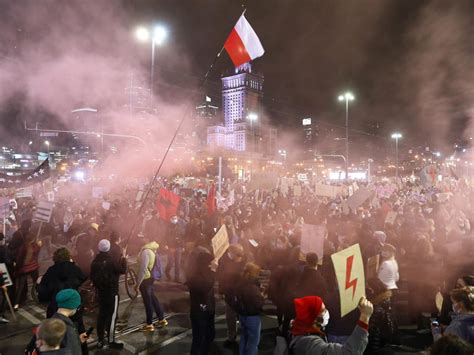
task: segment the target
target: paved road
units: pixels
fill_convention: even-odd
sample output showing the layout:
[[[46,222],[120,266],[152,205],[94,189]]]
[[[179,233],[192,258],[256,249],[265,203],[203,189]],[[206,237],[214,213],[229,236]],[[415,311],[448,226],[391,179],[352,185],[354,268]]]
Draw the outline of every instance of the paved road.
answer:
[[[145,317],[145,311],[140,296],[136,300],[131,300],[126,293],[123,281],[120,287],[120,304],[119,311],[120,319],[127,322],[118,332],[118,340],[125,344],[125,348],[120,352],[107,349],[99,350],[95,349],[94,333],[90,343],[90,354],[184,354],[189,353],[192,337],[189,318],[189,294],[186,287],[181,284],[162,281],[155,284],[155,291],[164,306],[169,324],[166,328],[157,330],[153,333],[142,333],[139,329],[144,325]],[[22,354],[24,347],[32,336],[32,329],[45,318],[45,306],[37,304],[30,300],[25,307],[17,312],[17,322],[11,322],[5,325],[0,325],[0,354]],[[270,315],[262,316],[262,334],[259,354],[273,354],[274,341],[277,323],[275,317],[271,315],[273,306],[267,304],[266,309]],[[213,353],[227,355],[238,353],[238,349],[227,349],[222,345],[226,338],[226,329],[223,302],[220,298],[217,302],[216,319],[216,338],[214,344]],[[404,334],[404,343],[420,348],[419,340],[423,337],[412,330],[408,329]],[[85,314],[86,326],[95,326],[96,316],[94,311]],[[408,347],[404,349],[397,349],[396,353],[415,352],[413,348]],[[51,263],[45,263],[47,267]]]

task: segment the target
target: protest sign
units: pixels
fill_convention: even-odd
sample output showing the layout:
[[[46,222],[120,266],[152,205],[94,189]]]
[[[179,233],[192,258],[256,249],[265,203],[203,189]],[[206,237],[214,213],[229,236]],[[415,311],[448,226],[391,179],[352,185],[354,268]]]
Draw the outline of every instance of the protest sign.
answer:
[[[3,275],[5,282],[4,286],[12,286],[13,284],[12,280],[10,276],[7,268],[5,263],[0,263],[0,274],[4,274]]]
[[[40,201],[38,204],[37,208],[33,216],[33,221],[37,221],[42,222],[49,223],[50,221],[54,205],[54,202],[46,201]]]
[[[365,187],[361,187],[356,191],[348,198],[348,205],[351,209],[355,209],[360,206],[368,199],[371,197],[372,193],[370,190]]]
[[[278,174],[274,173],[253,173],[252,176],[251,180],[248,185],[248,187],[249,191],[257,189],[266,190],[271,190],[277,185],[278,179]]]
[[[337,279],[339,289],[341,308],[341,318],[357,307],[361,297],[365,296],[365,283],[364,268],[361,254],[359,244],[355,244],[339,252],[331,255]]]
[[[310,252],[316,253],[318,256],[319,263],[322,264],[323,257],[324,255],[323,251],[324,245],[324,240],[326,233],[326,227],[322,225],[302,224],[301,227],[301,238],[300,251],[305,255]]]
[[[341,187],[337,186],[328,185],[322,184],[315,184],[315,195],[320,196],[334,198],[339,194],[343,191],[342,190]]]
[[[388,224],[393,225],[397,217],[397,212],[391,211],[389,211],[386,216],[385,220],[385,224]]]
[[[50,202],[54,202],[55,198],[55,196],[54,191],[48,191],[47,194],[47,200]]]
[[[282,194],[286,196],[288,193],[289,188],[287,179],[286,178],[282,178],[280,184],[280,190]]]
[[[229,246],[229,240],[225,224],[224,223],[212,239],[212,246],[215,260],[219,260],[224,254],[228,248]]]
[[[99,198],[97,199],[103,198],[104,191],[102,187],[93,187],[92,190],[92,197],[95,198]]]
[[[3,219],[7,218],[10,212],[10,203],[9,199],[5,197],[1,197],[0,200],[0,218],[4,218]]]
[[[33,195],[33,191],[32,187],[24,187],[26,188],[22,188],[16,189],[15,197],[18,199],[19,198],[31,198]]]
[[[294,188],[294,196],[300,197],[302,192],[301,190],[301,186],[297,185],[295,185]]]
[[[111,206],[111,203],[106,201],[102,202],[102,208],[105,210],[109,210]]]

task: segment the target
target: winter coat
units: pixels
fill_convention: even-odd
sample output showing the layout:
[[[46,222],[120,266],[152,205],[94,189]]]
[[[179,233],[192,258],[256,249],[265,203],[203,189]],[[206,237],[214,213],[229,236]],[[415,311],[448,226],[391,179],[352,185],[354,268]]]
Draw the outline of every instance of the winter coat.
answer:
[[[391,295],[391,291],[387,291],[375,298],[379,300],[374,300],[374,311],[370,319],[369,328],[369,341],[365,354],[372,354],[382,350],[385,345],[391,343],[396,331],[396,326],[392,312]]]
[[[327,283],[319,271],[309,267],[305,267],[302,273],[299,281],[298,294],[299,297],[310,296],[319,296],[325,300],[328,293]]]
[[[357,325],[349,337],[344,345],[336,343],[328,343],[325,339],[318,335],[295,336],[290,343],[290,347],[293,355],[310,355],[314,354],[325,355],[352,355],[363,354],[368,342],[368,332],[358,325]]]
[[[61,348],[63,348],[68,351],[73,355],[82,355],[81,344],[79,334],[72,321],[67,317],[58,313],[56,313],[51,317],[62,320],[66,325],[66,332],[64,336],[61,344]]]
[[[230,259],[227,252],[219,259],[219,263],[216,272],[217,279],[219,284],[219,293],[226,294],[230,292],[235,286],[240,274],[243,270],[246,261],[244,256],[240,262],[236,262]]]
[[[144,245],[141,250],[139,256],[139,267],[137,279],[137,284],[141,284],[143,280],[151,279],[151,272],[155,263],[156,256],[156,252],[159,248],[159,244],[153,241]]]
[[[203,312],[215,313],[215,304],[214,289],[215,273],[209,269],[197,270],[187,279],[186,284],[188,286],[190,294],[190,310],[191,314]]]
[[[118,264],[114,262],[109,252],[100,252],[94,259],[91,264],[91,272],[90,276],[94,285],[99,291],[99,293],[103,293],[118,294],[120,275],[125,274],[127,267],[127,261],[123,256]]]
[[[69,288],[77,290],[84,281],[85,283],[86,277],[74,262],[67,261],[56,263],[50,267],[48,269],[42,278],[38,288],[38,297],[40,302],[55,302],[55,296],[61,290]]]
[[[444,334],[453,334],[458,336],[470,344],[474,344],[474,314],[456,314],[452,316],[452,321],[449,326],[445,329]]]
[[[242,278],[238,283],[233,298],[230,305],[234,310],[237,313],[242,316],[256,316],[260,314],[262,310],[264,303],[264,298],[261,293],[260,289],[260,285],[257,279],[246,279]]]

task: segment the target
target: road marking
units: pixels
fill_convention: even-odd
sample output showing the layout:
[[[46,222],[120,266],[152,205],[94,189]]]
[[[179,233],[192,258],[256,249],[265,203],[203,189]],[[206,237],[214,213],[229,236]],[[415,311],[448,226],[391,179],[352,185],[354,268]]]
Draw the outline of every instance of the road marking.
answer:
[[[42,315],[45,314],[46,310],[41,308],[36,305],[30,305],[29,308],[30,308],[38,313]]]
[[[41,323],[41,320],[36,317],[30,313],[25,310],[21,308],[19,308],[18,311],[18,313],[26,319],[30,321],[32,324],[36,325]]]
[[[190,329],[185,331],[158,344],[158,348],[162,348],[167,346],[186,337],[191,334],[192,334],[192,329]],[[220,320],[225,319],[225,315],[221,315],[217,317],[216,316],[215,321],[219,321]],[[143,351],[139,353],[139,355],[143,355],[147,354],[147,351]]]
[[[122,341],[122,342],[124,345],[124,349],[128,351],[133,354],[136,354],[137,350],[136,348],[129,344]]]

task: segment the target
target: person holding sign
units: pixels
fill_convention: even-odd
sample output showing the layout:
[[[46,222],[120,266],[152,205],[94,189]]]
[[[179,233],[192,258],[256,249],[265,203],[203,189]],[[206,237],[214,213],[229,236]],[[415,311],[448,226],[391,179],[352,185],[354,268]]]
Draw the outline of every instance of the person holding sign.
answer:
[[[317,354],[350,355],[363,354],[368,343],[368,334],[369,320],[373,312],[373,305],[364,296],[360,299],[358,307],[360,311],[360,316],[356,326],[344,345],[327,342],[325,334],[322,329],[326,326],[329,320],[329,313],[324,304],[323,300],[317,296],[307,296],[302,298],[295,298],[294,303],[296,316],[293,322],[292,329],[292,333],[293,337],[289,346],[290,351],[295,355]]]

